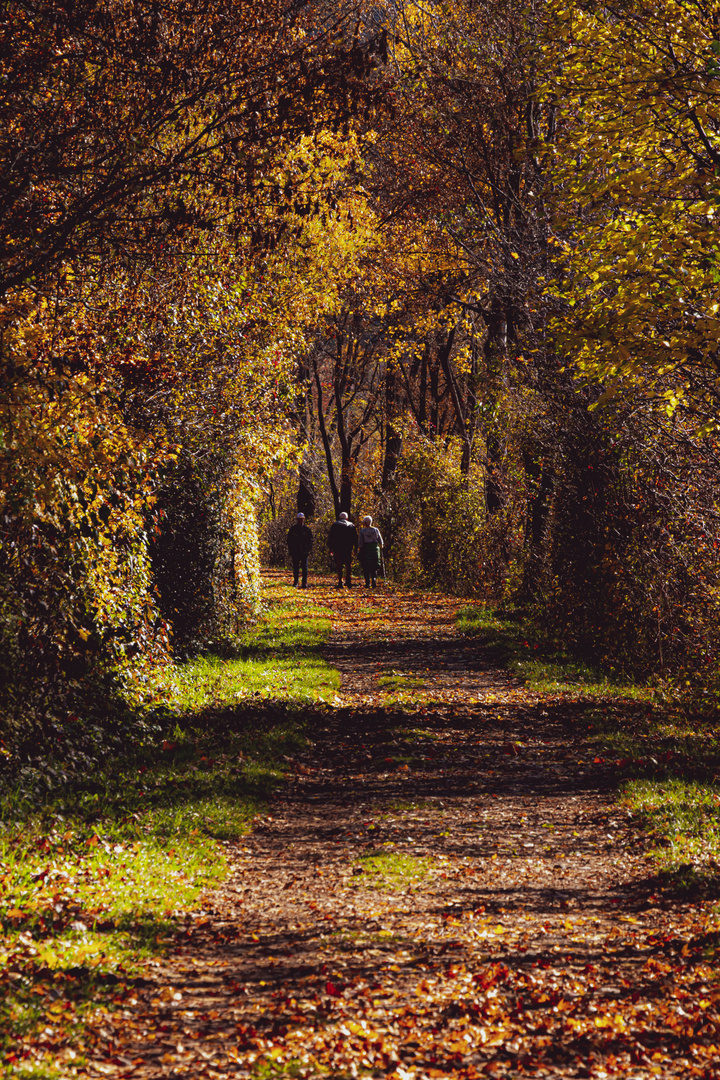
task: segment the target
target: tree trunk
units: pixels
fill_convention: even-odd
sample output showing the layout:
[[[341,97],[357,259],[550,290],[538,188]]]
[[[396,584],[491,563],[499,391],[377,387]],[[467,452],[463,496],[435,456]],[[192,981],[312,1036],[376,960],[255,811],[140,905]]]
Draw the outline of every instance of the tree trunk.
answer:
[[[300,466],[299,471],[299,484],[297,496],[297,507],[298,513],[303,513],[308,518],[312,518],[315,512],[316,506],[314,486],[307,462],[303,461]]]
[[[396,370],[389,364],[385,374],[385,444],[382,477],[382,491],[387,491],[393,484],[402,447],[402,437],[395,425],[400,411],[399,406],[399,388]]]
[[[462,441],[461,473],[465,478],[469,475],[472,447],[465,409],[463,405],[455,376],[450,365],[450,357],[456,333],[456,327],[453,328],[448,335],[447,340],[439,350],[439,362],[443,371],[455,414],[455,427]]]
[[[340,492],[337,484],[330,440],[325,420],[323,401],[322,386],[316,358],[313,356],[313,365],[317,394],[317,408],[318,422],[326,460],[328,480],[333,498],[336,519],[341,511],[340,502]]]
[[[494,434],[487,436],[486,445],[485,503],[488,516],[493,516],[498,513],[503,504],[502,489],[500,478],[501,445],[499,438]]]

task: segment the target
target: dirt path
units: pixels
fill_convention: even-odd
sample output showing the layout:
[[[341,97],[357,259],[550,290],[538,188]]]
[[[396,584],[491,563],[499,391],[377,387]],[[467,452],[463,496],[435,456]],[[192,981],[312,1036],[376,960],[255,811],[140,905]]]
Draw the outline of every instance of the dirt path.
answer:
[[[292,762],[293,776],[272,812],[234,852],[233,877],[204,913],[190,920],[172,958],[139,990],[136,1009],[127,1012],[124,1048],[95,1063],[100,1073],[131,1076],[388,1076],[398,1080],[439,1076],[718,1077],[719,993],[704,910],[667,904],[650,882],[641,839],[617,804],[605,768],[586,757],[587,710],[583,703],[529,694],[454,628],[455,604],[444,598],[336,593],[328,589],[320,595],[334,607],[336,632],[327,655],[343,674],[337,707],[312,713],[314,745]]]

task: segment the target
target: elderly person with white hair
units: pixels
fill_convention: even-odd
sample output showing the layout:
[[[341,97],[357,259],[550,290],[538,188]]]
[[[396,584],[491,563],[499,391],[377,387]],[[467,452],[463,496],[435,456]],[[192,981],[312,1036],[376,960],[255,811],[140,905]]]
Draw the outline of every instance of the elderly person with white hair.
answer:
[[[383,539],[379,531],[372,523],[372,517],[368,515],[363,518],[362,526],[359,531],[358,540],[359,545],[358,552],[359,560],[364,573],[366,587],[370,587],[371,583],[373,588],[377,586],[377,576],[382,564],[381,553],[383,546]]]

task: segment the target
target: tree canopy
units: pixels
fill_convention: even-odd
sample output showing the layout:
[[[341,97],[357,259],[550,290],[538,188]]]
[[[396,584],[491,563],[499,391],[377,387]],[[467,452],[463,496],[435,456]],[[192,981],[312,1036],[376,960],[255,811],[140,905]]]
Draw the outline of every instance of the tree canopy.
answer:
[[[717,694],[718,557],[718,203],[720,30],[715,9],[700,2],[530,3],[525,0],[408,0],[385,11],[371,5],[204,0],[180,4],[117,0],[11,0],[0,22],[0,618],[9,739],[26,755],[37,734],[102,701],[152,703],[154,670],[174,656],[232,638],[257,603],[259,557],[282,558],[285,525],[301,507],[321,533],[340,510],[377,514],[396,573],[458,591],[520,603],[582,654],[653,672],[663,687],[688,687],[708,702]]]

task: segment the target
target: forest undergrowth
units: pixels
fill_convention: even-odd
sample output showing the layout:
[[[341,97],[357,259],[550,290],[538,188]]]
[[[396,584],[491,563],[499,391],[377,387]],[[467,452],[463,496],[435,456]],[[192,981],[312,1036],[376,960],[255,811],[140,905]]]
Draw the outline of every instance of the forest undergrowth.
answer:
[[[9,796],[3,814],[1,942],[2,1075],[10,1076],[381,1076],[401,1080],[431,1076],[716,1076],[720,1025],[719,918],[715,903],[720,857],[717,745],[713,733],[658,708],[641,692],[610,691],[554,657],[555,684],[538,667],[514,675],[511,654],[533,648],[517,622],[499,646],[492,616],[439,594],[395,589],[337,591],[322,577],[306,593],[293,591],[276,572],[266,577],[266,616],[249,634],[242,655],[194,662],[174,674],[175,729],[143,762],[108,764],[105,773],[75,784],[32,812]]]

